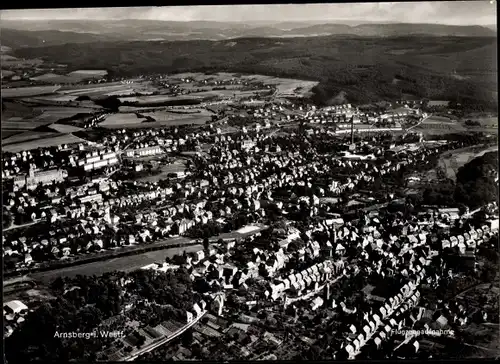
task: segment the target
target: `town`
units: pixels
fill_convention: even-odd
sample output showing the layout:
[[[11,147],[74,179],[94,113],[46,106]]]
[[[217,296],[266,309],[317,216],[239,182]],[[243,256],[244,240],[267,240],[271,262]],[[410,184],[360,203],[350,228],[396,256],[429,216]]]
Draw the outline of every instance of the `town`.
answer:
[[[325,360],[453,360],[500,358],[499,309],[498,92],[492,77],[496,72],[496,28],[481,23],[491,18],[491,5],[452,3],[419,8],[417,3],[374,4],[342,4],[277,5],[230,7],[194,7],[51,9],[35,14],[28,10],[2,11],[1,57],[2,65],[2,237],[5,363],[13,364],[39,360],[55,362]],[[347,18],[346,23],[324,18],[326,14]],[[401,14],[412,14],[412,23],[400,23]],[[277,20],[269,23],[257,19],[267,14]],[[469,19],[474,26],[448,24]]]
[[[492,284],[497,272],[485,256],[497,253],[498,207],[495,201],[447,201],[421,190],[441,181],[432,175],[442,154],[469,148],[496,148],[496,141],[485,134],[443,134],[427,138],[416,128],[432,115],[423,103],[398,101],[384,111],[369,112],[349,104],[318,108],[304,101],[275,101],[266,94],[257,106],[238,100],[217,104],[217,114],[207,124],[133,129],[103,129],[98,126],[103,114],[93,115],[93,140],[3,154],[3,253],[6,282],[13,281],[12,295],[24,290],[41,292],[35,277],[63,270],[50,285],[51,294],[84,307],[73,313],[76,317],[86,314],[86,329],[120,331],[123,335],[101,339],[80,355],[99,360],[133,360],[138,358],[209,359],[268,359],[429,358],[447,355],[443,348],[454,341],[462,345],[471,325],[499,321],[497,296],[481,294],[482,305],[467,305],[459,291]],[[47,298],[39,293],[9,302],[4,307],[5,331],[12,341],[25,339],[24,332],[40,325]],[[147,251],[155,253],[151,262],[129,272],[130,266],[106,267],[108,259],[131,259]],[[89,279],[79,274],[78,267],[97,261],[103,275]],[[108,296],[94,297],[98,286],[105,285]],[[64,267],[76,268],[76,275],[65,276]],[[85,330],[75,325],[84,318],[70,322],[74,331]],[[484,177],[499,181],[497,172]],[[88,311],[94,305],[102,312]],[[68,351],[70,359],[79,354]]]

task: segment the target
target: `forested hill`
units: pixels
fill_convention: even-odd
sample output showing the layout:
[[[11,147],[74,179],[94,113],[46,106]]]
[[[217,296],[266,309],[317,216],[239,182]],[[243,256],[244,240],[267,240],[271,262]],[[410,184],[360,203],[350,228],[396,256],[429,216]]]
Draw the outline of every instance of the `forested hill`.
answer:
[[[494,181],[498,174],[498,151],[487,153],[474,159],[462,167],[458,170],[455,196],[458,202],[463,203],[471,208],[475,208],[480,207],[490,202],[498,201],[499,196],[498,189],[498,182]]]
[[[305,38],[241,38],[224,41],[181,41],[80,43],[20,49],[14,51],[15,56],[23,58],[41,58],[68,65],[69,70],[88,68],[107,69],[114,76],[135,76],[140,74],[171,73],[187,71],[225,71],[299,78],[320,81],[315,98],[316,103],[328,103],[340,93],[345,93],[348,102],[362,103],[383,99],[401,98],[405,95],[457,101],[479,108],[496,108],[497,100],[497,79],[496,40],[489,37],[446,37],[412,36],[385,38],[373,38],[354,36],[324,36]]]
[[[223,40],[251,36],[263,38],[268,37],[300,37],[330,35],[345,35],[369,37],[386,37],[420,35],[438,37],[458,36],[463,37],[496,37],[496,32],[488,27],[476,26],[458,26],[438,24],[380,23],[370,23],[354,25],[345,24],[341,21],[311,24],[306,22],[265,24],[248,23],[199,21],[187,22],[140,20],[111,20],[106,22],[89,19],[85,21],[77,20],[50,20],[46,21],[26,20],[20,21],[6,20],[2,21],[2,33],[0,37],[2,45],[16,48],[22,46],[54,45],[77,42],[108,41],[147,41],[158,39],[169,41],[182,40]]]

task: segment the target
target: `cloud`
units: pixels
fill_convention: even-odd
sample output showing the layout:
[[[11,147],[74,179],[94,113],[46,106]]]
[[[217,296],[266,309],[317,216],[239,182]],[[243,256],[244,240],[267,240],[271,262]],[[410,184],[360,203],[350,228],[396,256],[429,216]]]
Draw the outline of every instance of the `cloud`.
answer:
[[[0,18],[4,20],[13,19],[57,20],[62,19],[72,20],[81,19],[107,20],[120,19],[138,19],[184,21],[202,20],[221,21],[239,21],[243,22],[260,21],[318,21],[351,20],[388,22],[436,23],[462,25],[491,25],[496,24],[496,6],[488,1],[449,1],[443,2],[424,1],[418,2],[353,3],[349,4],[290,4],[256,5],[185,6],[165,7],[78,9],[13,10],[0,11]]]

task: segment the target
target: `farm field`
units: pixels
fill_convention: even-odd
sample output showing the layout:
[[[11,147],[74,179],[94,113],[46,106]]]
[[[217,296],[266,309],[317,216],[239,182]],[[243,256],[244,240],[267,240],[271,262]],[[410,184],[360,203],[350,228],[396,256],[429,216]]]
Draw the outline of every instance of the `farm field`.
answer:
[[[35,67],[41,66],[44,62],[40,59],[22,59],[22,60],[15,57],[13,57],[9,55],[1,55],[1,58],[2,66],[8,68],[12,68],[18,70],[29,68],[31,69]]]
[[[244,91],[235,89],[228,90],[214,90],[199,92],[194,92],[190,94],[191,96],[208,97],[234,97],[232,96],[239,97],[250,97],[254,95],[269,92],[269,89],[265,89],[249,90]]]
[[[173,119],[169,121],[159,123],[163,126],[168,125],[168,126],[173,125],[192,125],[190,124],[200,125],[204,124],[208,121],[211,120],[211,116],[205,116],[193,115],[192,117],[186,118],[178,119],[180,118]]]
[[[140,114],[146,117],[150,117],[154,119],[159,122],[168,122],[176,120],[180,120],[192,118],[192,115],[189,114],[173,113],[166,111],[162,110],[158,110],[158,111],[151,112],[141,113]]]
[[[114,128],[118,128],[125,127],[136,124],[140,124],[147,119],[143,118],[139,118],[135,113],[119,113],[117,114],[112,114],[108,115],[104,121],[99,124],[101,127]]]
[[[39,102],[64,102],[62,103],[68,102],[72,102],[76,100],[77,96],[65,95],[56,94],[54,95],[43,96],[34,98],[32,99]]]
[[[109,73],[105,70],[78,70],[70,73],[68,74],[71,75],[90,77],[102,77],[107,75]]]
[[[25,150],[30,150],[40,148],[44,148],[66,144],[78,143],[83,140],[71,134],[58,134],[57,135],[39,139],[28,141],[15,143],[11,144],[3,145],[2,146],[3,151],[14,153],[21,152]]]
[[[211,118],[195,116],[196,117],[192,117],[183,119],[178,119],[162,122],[157,121],[149,122],[145,121],[138,123],[121,124],[109,125],[104,125],[100,124],[100,126],[110,129],[115,128],[125,128],[129,129],[148,128],[159,128],[167,126],[184,125],[200,125],[205,124],[207,120]]]
[[[219,76],[220,78],[220,74],[215,74],[207,75],[202,73],[190,72],[184,72],[182,73],[177,73],[169,76],[169,78],[176,79],[178,80],[191,78],[197,81],[201,81],[216,78],[214,79],[218,79]]]
[[[436,100],[432,100],[428,102],[428,106],[448,106],[449,102],[449,101]]]
[[[3,98],[11,98],[30,97],[40,95],[48,94],[52,94],[59,90],[60,86],[35,86],[33,87],[7,88],[1,90]]]
[[[23,132],[23,130],[2,130],[1,132],[1,136],[2,140],[6,139],[15,135],[19,134]]]
[[[213,115],[212,111],[208,110],[208,108],[194,108],[192,107],[186,108],[182,106],[172,106],[174,107],[169,107],[163,110],[170,112],[178,114],[189,114],[194,115],[206,113],[208,115]]]
[[[120,113],[121,113],[142,112],[146,110],[164,110],[165,108],[165,106],[148,107],[146,108],[142,107],[126,106],[120,106],[118,109]]]
[[[2,78],[5,77],[9,77],[15,74],[15,72],[8,70],[3,70],[2,68],[1,72],[1,76]]]
[[[284,78],[278,78],[270,76],[258,75],[253,75],[251,76],[242,76],[242,79],[252,80],[262,82],[266,85],[276,85],[277,91],[277,96],[294,95],[302,95],[304,96],[308,94],[314,86],[315,86],[320,82],[312,81],[307,81],[294,79]],[[302,89],[297,93],[294,90],[298,88]]]
[[[45,132],[33,131],[19,130],[15,130],[16,134],[6,137],[2,141],[2,146],[9,144],[13,144],[25,142],[43,138],[56,136],[59,135],[57,132]],[[2,134],[6,131],[2,130]],[[10,130],[5,130],[8,132]]]
[[[50,121],[43,121],[37,120],[39,121],[27,120],[17,120],[13,121],[9,119],[1,122],[1,126],[2,132],[9,129],[16,130],[21,130],[26,131],[35,129],[35,128],[47,125],[51,123]]]
[[[487,117],[489,118],[485,118],[477,119],[484,125],[491,125],[493,124],[498,125],[498,117]]]
[[[454,121],[450,118],[442,116],[432,115],[423,122],[423,124],[434,124],[445,123],[454,124]]]
[[[90,96],[88,97],[97,96],[105,96],[109,93],[121,92],[122,90],[126,90],[126,88],[122,85],[117,85],[115,86],[102,86],[98,88],[84,89],[68,91],[63,91],[59,92],[61,93],[73,96]]]
[[[114,82],[103,83],[97,84],[75,85],[68,85],[62,86],[59,92],[64,93],[70,92],[75,92],[87,90],[92,90],[99,89],[105,87],[114,87],[119,86],[124,88],[129,87],[131,86],[123,83],[123,82],[116,81]]]
[[[88,85],[68,86],[62,87],[58,93],[77,97],[80,96],[98,97],[109,96],[120,96],[133,94],[137,93],[142,94],[149,94],[157,90],[156,88],[151,85],[151,82],[139,80],[138,82],[125,83],[123,82],[116,82],[93,84]]]
[[[45,125],[54,123],[62,119],[66,119],[74,116],[78,114],[93,114],[96,110],[88,108],[51,108],[53,107],[45,108],[38,108],[36,107],[32,110],[39,111],[45,110],[40,114],[34,117],[14,118],[9,118],[2,122],[2,129],[25,129],[30,130]]]
[[[50,128],[60,133],[70,133],[77,132],[82,130],[84,129],[74,126],[70,125],[60,124],[55,123],[50,125]]]
[[[181,111],[171,112],[164,110],[159,110],[152,112],[140,113],[146,117],[150,117],[154,119],[159,122],[169,122],[179,120],[193,119],[202,118],[207,118],[208,121],[213,114],[209,110],[202,109],[196,109],[198,110]]]
[[[19,59],[11,55],[2,53],[0,56],[0,60],[3,62],[10,61],[18,60]]]
[[[53,73],[48,73],[41,75],[30,78],[30,80],[41,82],[54,83],[56,84],[61,83],[73,83],[78,82],[78,79],[70,76],[57,74]]]
[[[478,117],[473,116],[466,119],[470,119],[471,121],[478,122],[481,124],[481,127],[497,127],[498,125],[498,117],[493,117],[485,116],[487,117],[476,116]]]
[[[106,96],[128,96],[133,95],[138,92],[140,91],[132,88],[128,88],[126,89],[121,89],[114,91],[113,91],[106,93]]]
[[[149,96],[127,97],[123,97],[118,99],[122,102],[128,102],[133,103],[138,105],[143,104],[155,103],[159,103],[171,101],[196,100],[200,98],[200,97],[189,95],[174,96],[170,95],[158,95],[156,96]]]
[[[415,127],[415,131],[420,131],[426,133],[440,133],[459,132],[467,130],[463,126],[457,123],[449,121],[447,122],[441,122],[435,121],[427,122],[427,121]]]
[[[78,107],[68,107],[46,106],[38,106],[33,109],[42,111],[44,113],[41,115],[48,114],[62,117],[70,117],[77,114],[82,113],[92,113],[96,111],[92,108]]]

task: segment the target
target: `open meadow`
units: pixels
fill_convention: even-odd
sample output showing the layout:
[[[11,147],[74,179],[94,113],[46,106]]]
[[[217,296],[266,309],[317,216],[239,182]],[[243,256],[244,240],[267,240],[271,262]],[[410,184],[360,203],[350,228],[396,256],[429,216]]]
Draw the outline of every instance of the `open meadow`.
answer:
[[[431,117],[426,118],[423,124],[453,124],[455,123],[453,119],[449,117],[434,115],[429,116]]]
[[[269,89],[244,90],[234,89],[228,89],[224,90],[211,90],[199,92],[194,92],[188,95],[193,96],[197,96],[202,98],[207,97],[214,97],[225,98],[229,97],[233,98],[244,97],[250,97],[264,93],[269,92]]]
[[[107,75],[109,73],[105,70],[78,70],[69,73],[70,76],[85,77],[103,77]]]
[[[51,121],[35,120],[12,120],[13,118],[9,119],[1,122],[1,126],[2,132],[5,130],[22,130],[26,131],[31,130],[51,124]]]
[[[9,130],[2,130],[1,133],[1,139],[3,140],[11,137],[15,135],[17,135],[23,133],[23,130],[19,130],[11,129]]]
[[[186,170],[186,166],[184,161],[179,159],[172,163],[167,164],[160,167],[161,172],[155,175],[150,176],[146,176],[136,179],[141,182],[149,182],[154,183],[167,178],[170,173],[182,172]]]
[[[463,119],[465,119],[470,120],[474,122],[479,123],[481,128],[497,128],[498,126],[498,116],[478,115],[471,115]]]
[[[157,95],[153,96],[143,96],[123,97],[118,99],[122,102],[127,102],[132,103],[135,105],[160,103],[174,101],[179,101],[179,102],[187,100],[198,100],[201,96],[187,95],[174,96],[170,95]]]
[[[22,142],[32,141],[43,138],[56,136],[59,134],[56,132],[46,132],[32,131],[20,130],[16,130],[15,129],[16,133],[8,137],[2,138],[2,146],[9,144],[24,143]],[[5,132],[2,130],[2,134]]]
[[[35,81],[48,83],[57,84],[69,84],[78,82],[78,79],[75,78],[70,76],[57,74],[53,73],[48,73],[41,75],[30,78],[30,80]]]
[[[42,115],[50,115],[56,117],[63,118],[67,118],[73,116],[77,114],[86,113],[92,113],[96,111],[96,110],[92,108],[80,107],[68,107],[46,106],[38,106],[33,109],[42,111]]]
[[[1,90],[2,94],[2,98],[15,98],[30,97],[39,95],[52,94],[59,90],[60,86],[34,86],[32,87],[6,88]]]
[[[182,125],[183,123],[190,124],[202,124],[211,119],[213,113],[205,109],[199,109],[197,110],[189,110],[189,112],[170,112],[166,110],[159,110],[152,112],[142,113],[140,114],[146,117],[150,117],[159,122],[165,125]]]
[[[69,144],[82,142],[83,140],[71,134],[61,134],[57,133],[50,136],[43,135],[43,137],[26,141],[16,142],[11,144],[7,141],[10,139],[2,140],[2,150],[6,152],[16,153],[21,152],[27,150],[57,146],[64,144]],[[4,144],[5,141],[9,144]]]
[[[319,83],[315,81],[309,81],[286,78],[281,78],[262,75],[245,75],[240,78],[245,79],[251,81],[256,81],[261,82],[265,85],[272,85],[276,87],[277,91],[275,95],[279,97],[290,96],[300,96],[304,97],[310,95],[311,89]]]
[[[94,84],[85,85],[67,86],[62,87],[58,93],[77,97],[80,96],[96,97],[115,96],[124,96],[139,93],[149,94],[157,90],[149,81],[140,81],[127,83],[123,82],[114,82]]]
[[[1,72],[1,77],[3,78],[5,77],[9,77],[15,75],[15,72],[14,72],[10,70],[6,70],[2,69]]]
[[[59,74],[50,72],[30,78],[30,80],[41,82],[57,84],[73,84],[85,81],[96,78],[100,78],[106,75],[108,71],[75,71],[68,74]]]
[[[49,126],[52,129],[60,133],[72,133],[77,132],[82,130],[84,129],[76,126],[63,124],[54,123]]]
[[[116,114],[112,114],[108,115],[104,121],[99,124],[101,127],[110,128],[120,128],[124,127],[125,128],[132,125],[140,124],[147,119],[138,117],[135,113],[118,113]]]
[[[44,102],[66,103],[68,103],[72,102],[76,100],[78,96],[55,94],[56,95],[51,95],[35,97],[33,98],[35,101]]]

